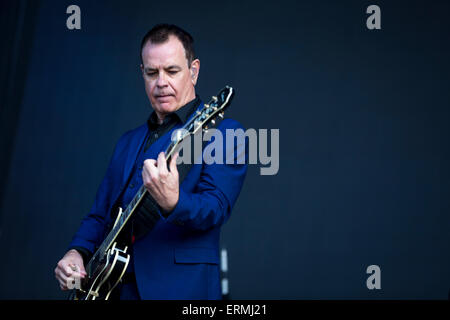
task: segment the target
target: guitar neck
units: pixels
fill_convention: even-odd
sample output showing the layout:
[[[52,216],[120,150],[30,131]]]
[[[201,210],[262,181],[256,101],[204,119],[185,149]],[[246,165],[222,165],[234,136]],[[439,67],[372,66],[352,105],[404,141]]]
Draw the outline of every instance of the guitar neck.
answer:
[[[112,230],[111,230],[89,262],[86,269],[88,269],[96,262],[101,260],[108,250],[112,245],[123,228],[139,204],[147,191],[144,185],[142,185],[137,192],[125,210],[119,218]]]
[[[96,261],[100,261],[114,242],[131,216],[134,212],[147,192],[148,192],[144,185],[142,185],[137,192],[127,207],[118,220],[113,228],[109,233],[100,246],[89,262],[86,267],[88,270]],[[177,144],[171,143],[167,149],[165,153],[168,157],[166,160],[168,164]]]

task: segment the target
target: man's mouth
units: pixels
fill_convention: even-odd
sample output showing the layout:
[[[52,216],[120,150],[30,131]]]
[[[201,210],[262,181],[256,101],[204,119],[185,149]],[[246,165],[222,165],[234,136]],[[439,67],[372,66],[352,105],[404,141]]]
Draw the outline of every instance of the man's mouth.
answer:
[[[168,103],[172,101],[173,95],[169,94],[165,95],[157,95],[155,96],[157,101],[160,103]]]

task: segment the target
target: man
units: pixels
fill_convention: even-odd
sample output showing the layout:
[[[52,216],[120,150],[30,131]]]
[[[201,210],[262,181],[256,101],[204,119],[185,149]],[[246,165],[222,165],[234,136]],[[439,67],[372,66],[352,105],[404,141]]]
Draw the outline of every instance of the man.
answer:
[[[122,284],[116,290],[120,299],[221,299],[219,273],[219,249],[220,227],[228,218],[242,187],[247,168],[246,164],[193,164],[181,184],[175,155],[167,166],[164,151],[170,142],[171,133],[182,126],[195,111],[203,105],[195,90],[200,68],[200,61],[194,58],[193,39],[187,32],[176,26],[163,24],[156,26],[145,35],[141,45],[141,69],[147,95],[154,110],[146,124],[124,134],[118,142],[104,178],[99,188],[93,207],[83,220],[69,247],[68,251],[56,266],[55,275],[62,290],[67,290],[67,284],[74,277],[86,277],[84,265],[104,238],[114,221],[113,208],[120,207],[125,208],[143,183],[157,205],[153,213],[154,226],[143,228],[145,217],[136,217],[132,223],[131,260]],[[216,127],[225,135],[226,129],[237,129],[242,128],[238,122],[225,118]],[[230,151],[224,146],[225,154]],[[237,147],[231,153],[237,153]]]

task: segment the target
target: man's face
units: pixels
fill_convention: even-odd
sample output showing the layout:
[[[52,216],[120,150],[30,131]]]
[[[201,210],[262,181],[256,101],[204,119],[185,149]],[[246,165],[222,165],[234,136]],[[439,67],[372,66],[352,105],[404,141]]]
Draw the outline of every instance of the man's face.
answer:
[[[143,63],[141,67],[145,84],[145,89],[153,108],[161,121],[167,114],[175,111],[187,103],[195,98],[195,86],[197,79],[200,63],[198,59],[194,60],[189,68],[183,45],[176,37],[171,35],[166,42],[159,44],[147,43],[142,50],[142,57]]]

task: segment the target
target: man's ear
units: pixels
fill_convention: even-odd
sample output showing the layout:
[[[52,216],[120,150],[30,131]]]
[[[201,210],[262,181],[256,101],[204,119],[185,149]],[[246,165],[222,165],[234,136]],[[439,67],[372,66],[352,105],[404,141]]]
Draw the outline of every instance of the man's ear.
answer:
[[[190,67],[191,75],[191,79],[194,86],[196,85],[198,78],[200,67],[200,61],[199,59],[195,59],[191,64],[191,69]]]
[[[144,68],[143,64],[140,64],[140,68],[142,73],[143,76],[144,74]]]

